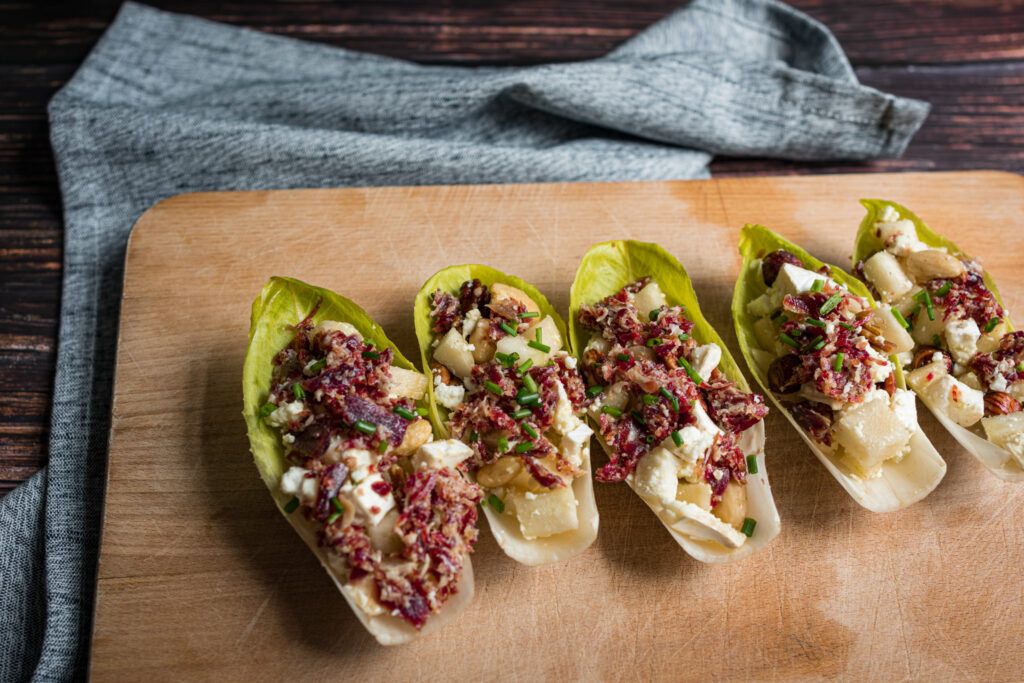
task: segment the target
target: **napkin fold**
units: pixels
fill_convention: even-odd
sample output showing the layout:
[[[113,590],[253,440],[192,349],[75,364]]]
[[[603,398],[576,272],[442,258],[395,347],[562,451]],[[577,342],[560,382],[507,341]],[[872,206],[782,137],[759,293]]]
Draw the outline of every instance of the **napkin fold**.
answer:
[[[151,205],[170,196],[192,191],[378,185],[705,178],[712,155],[768,156],[800,160],[869,159],[900,155],[928,113],[928,105],[861,86],[835,38],[819,23],[781,3],[768,0],[696,0],[600,59],[522,68],[466,68],[427,66],[292,40],[127,4],[76,74],[50,103],[51,135],[64,203],[65,231],[63,295],[48,466],[0,502],[0,680],[68,679],[86,672],[124,250],[132,224]]]

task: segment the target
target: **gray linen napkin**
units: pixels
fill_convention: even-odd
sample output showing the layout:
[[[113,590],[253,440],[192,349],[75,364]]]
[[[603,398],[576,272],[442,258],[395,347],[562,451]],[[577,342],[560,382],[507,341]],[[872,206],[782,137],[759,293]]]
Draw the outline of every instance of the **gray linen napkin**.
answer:
[[[0,503],[0,679],[67,679],[85,672],[109,419],[110,398],[124,247],[133,222],[148,206],[175,194],[202,190],[495,182],[704,178],[712,154],[761,155],[794,159],[867,159],[899,155],[927,115],[928,105],[861,87],[835,39],[821,24],[772,0],[697,0],[603,58],[592,61],[519,68],[430,67],[275,37],[127,4],[73,79],[52,100],[49,113],[66,221],[63,298],[48,466]]]

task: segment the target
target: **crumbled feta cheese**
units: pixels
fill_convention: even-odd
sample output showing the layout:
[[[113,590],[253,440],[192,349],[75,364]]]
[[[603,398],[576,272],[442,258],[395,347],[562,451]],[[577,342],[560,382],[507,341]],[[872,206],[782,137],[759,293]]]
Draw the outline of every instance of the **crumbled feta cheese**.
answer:
[[[908,351],[897,354],[897,359],[903,367],[907,367],[911,366],[913,362],[913,355],[911,351]]]
[[[890,253],[900,256],[904,256],[910,253],[929,248],[917,238],[916,229],[912,221],[901,219],[894,209],[891,214],[883,215],[883,220],[875,223],[876,231]]]
[[[891,205],[886,204],[882,212],[879,223],[891,223],[900,220],[900,216],[897,210]]]
[[[282,442],[286,445],[292,445],[295,443],[296,439],[294,435],[289,433],[285,433],[282,437]]]
[[[374,472],[361,482],[353,491],[352,497],[358,509],[374,526],[380,523],[386,514],[395,507],[395,501],[390,489],[379,473]],[[388,487],[388,492],[382,496],[374,487],[381,488],[380,483]]]
[[[275,410],[268,415],[266,419],[269,424],[274,427],[284,427],[296,421],[305,409],[304,401],[298,400],[279,405]]]
[[[481,317],[481,313],[479,309],[473,308],[464,315],[462,326],[462,336],[468,338],[472,333]]]
[[[420,447],[411,460],[415,469],[438,469],[446,467],[453,468],[471,456],[473,452],[469,446],[455,438],[446,440],[429,442]]]
[[[872,346],[868,345],[865,350],[867,351],[868,355],[880,362],[873,362],[869,364],[868,371],[872,381],[876,383],[885,381],[894,371],[894,367],[887,357],[883,355]]]
[[[693,350],[691,363],[693,368],[705,382],[709,379],[713,370],[718,366],[722,356],[721,348],[715,343],[698,346]]]
[[[556,385],[557,395],[557,402],[554,411],[554,428],[558,433],[563,435],[575,428],[580,421],[578,417],[574,414],[573,408],[562,383],[559,380]]]
[[[287,495],[293,495],[298,497],[303,504],[312,504],[316,500],[318,489],[318,480],[314,477],[308,477],[306,476],[310,471],[301,467],[293,466],[288,469],[281,477],[280,487],[283,493]]]
[[[653,503],[659,503],[663,506],[675,501],[678,484],[678,478],[679,462],[671,452],[663,448],[657,448],[640,458],[633,476],[633,487],[639,496]]]
[[[1006,377],[1002,373],[997,373],[989,385],[990,390],[997,392],[1005,392],[1009,387]]]
[[[665,439],[659,446],[674,454],[679,461],[677,472],[678,477],[693,477],[695,465],[700,462],[707,451],[713,445],[716,435],[722,431],[712,424],[702,423],[698,425],[687,425],[678,431],[683,444],[677,446],[671,436]]]
[[[568,354],[564,354],[564,362],[565,366],[569,369],[576,369],[578,362],[576,357]]]
[[[965,364],[977,353],[977,343],[982,333],[974,319],[949,319],[945,325],[945,338],[951,354],[956,362]]]
[[[891,399],[890,407],[896,416],[904,426],[912,432],[916,432],[918,428],[918,423],[916,405],[916,396],[912,391],[901,389],[896,389]]]
[[[434,396],[437,401],[448,410],[453,410],[459,406],[463,401],[465,396],[466,390],[464,386],[444,384],[440,376],[435,376]]]
[[[576,427],[566,433],[562,438],[560,445],[561,454],[570,465],[575,469],[581,468],[583,464],[583,452],[593,434],[593,430],[585,423],[580,421]]]
[[[793,295],[810,291],[816,280],[821,280],[828,284],[836,285],[834,281],[825,275],[788,263],[783,263],[776,280],[773,284],[772,289],[777,292],[776,307],[786,294]]]

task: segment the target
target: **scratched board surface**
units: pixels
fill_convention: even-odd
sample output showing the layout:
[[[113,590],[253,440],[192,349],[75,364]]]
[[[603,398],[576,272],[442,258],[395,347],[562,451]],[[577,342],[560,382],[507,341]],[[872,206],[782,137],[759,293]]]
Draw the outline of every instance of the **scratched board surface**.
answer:
[[[846,266],[860,217],[859,197],[882,195],[909,206],[982,260],[1000,283],[1011,312],[1024,306],[1024,179],[1002,172],[715,180],[694,182],[444,187],[218,193],[182,196],[157,205],[139,221],[128,251],[92,662],[95,679],[187,678],[278,680],[286,678],[453,679],[806,679],[810,678],[1012,680],[1024,678],[1024,524],[1024,486],[1000,482],[957,446],[922,408],[922,424],[948,462],[948,475],[932,496],[904,511],[878,516],[855,505],[778,415],[768,417],[767,464],[783,525],[781,535],[760,554],[734,565],[707,567],[686,556],[640,500],[623,485],[595,485],[602,524],[597,542],[582,556],[555,566],[528,569],[505,558],[485,528],[474,558],[477,588],[474,604],[443,631],[406,647],[382,649],[361,627],[316,561],[275,508],[252,465],[241,415],[240,377],[251,301],[271,274],[294,276],[350,296],[370,311],[409,357],[416,357],[411,302],[421,283],[442,266],[470,261],[490,264],[534,282],[564,314],[577,261],[592,243],[617,237],[658,241],[682,260],[693,277],[705,313],[737,355],[728,309],[739,262],[734,243],[743,222],[772,226],[826,260]]]

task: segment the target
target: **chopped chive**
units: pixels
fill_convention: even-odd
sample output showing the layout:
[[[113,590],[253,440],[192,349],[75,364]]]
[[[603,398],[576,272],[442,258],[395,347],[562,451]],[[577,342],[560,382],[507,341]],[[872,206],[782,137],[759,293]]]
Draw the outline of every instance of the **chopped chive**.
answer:
[[[307,373],[312,374],[316,373],[323,369],[326,365],[326,358],[322,358],[309,364],[306,369]]]
[[[1017,364],[1015,368],[1017,372],[1024,373],[1024,362],[1022,362]]]
[[[363,344],[371,348],[376,347],[376,343],[374,340],[370,339],[366,339]]]
[[[511,414],[513,418],[518,420],[532,415],[532,412],[527,408],[518,409]]]
[[[538,393],[534,392],[520,392],[516,397],[517,402],[521,405],[526,405],[538,403],[540,398]]]
[[[911,326],[910,324],[897,308],[892,308],[891,311],[892,315],[901,326],[905,329],[909,330]]]
[[[655,437],[651,434],[649,434],[645,436],[645,442],[649,444],[653,444],[655,439]]]
[[[692,381],[698,385],[702,384],[704,380],[701,377],[692,366],[686,358],[680,356],[679,362],[684,368]],[[663,386],[660,390],[663,394],[668,392]],[[676,410],[678,410],[677,406]]]
[[[652,338],[647,340],[646,345],[647,347],[652,348],[657,345],[660,345],[663,341],[659,338]]]
[[[498,326],[510,336],[517,336],[517,330],[506,322],[502,321]]]
[[[417,406],[416,411],[417,415],[421,417],[426,417],[429,413],[429,409],[424,406]]]
[[[539,438],[539,434],[535,428],[530,424],[525,422],[521,425],[524,432],[525,432],[533,439]]]
[[[502,396],[503,392],[502,388],[496,383],[489,380],[485,380],[483,384],[486,390],[493,394],[497,396]]]
[[[534,442],[530,441],[525,441],[520,443],[515,446],[515,452],[521,454],[527,453],[534,448]]]
[[[677,335],[678,339],[683,342],[687,341],[690,337],[690,335],[686,333],[679,333],[681,334]]]
[[[375,360],[380,358],[381,353],[374,351],[365,351],[361,354],[363,358],[371,359]]]
[[[648,316],[650,321],[656,321],[658,317],[659,313],[659,309],[653,309],[649,312]]]
[[[799,349],[800,347],[798,343],[787,333],[780,333],[779,340],[783,343],[795,349]]]
[[[746,458],[747,469],[748,473],[753,474],[758,474],[758,469],[757,460],[755,455],[747,455]]]
[[[995,329],[1001,322],[1001,317],[994,317],[987,322],[984,328],[984,332],[988,333]]]
[[[375,434],[377,429],[376,425],[370,422],[362,420],[356,420],[354,424],[353,423],[354,428],[363,433],[369,435]]]
[[[507,436],[500,436],[497,442],[497,447],[499,452],[503,453],[507,452],[509,448],[509,444]]]
[[[475,431],[471,431],[469,435],[469,443],[475,443],[477,442],[479,438],[479,434]]]
[[[932,337],[932,345],[937,348],[941,348],[942,345],[940,336],[938,334],[934,334]]]
[[[748,537],[752,537],[755,528],[757,523],[755,519],[749,518],[745,518],[742,524],[741,531],[744,535]]]
[[[538,327],[537,327],[535,331],[535,340],[539,343],[543,342],[542,328]]]
[[[672,406],[673,412],[679,412],[679,402],[677,397],[670,392],[664,387],[659,387],[659,393],[669,401]],[[698,384],[702,381],[698,374],[696,379],[693,380]],[[687,370],[688,374],[692,369],[692,367]],[[692,374],[690,379],[693,379]],[[686,359],[680,359],[684,361]]]
[[[823,321],[812,318],[807,318],[804,322],[806,324],[821,328],[826,328],[827,324]]]
[[[649,406],[653,405],[658,402],[659,398],[651,394],[645,394],[642,396],[642,400],[645,405]]]
[[[326,522],[328,525],[332,524],[336,521],[342,516],[341,512],[336,511],[327,517]]]
[[[529,392],[534,393],[538,392],[538,387],[533,377],[529,375],[525,375],[523,378],[523,385]]]
[[[501,364],[505,366],[509,366],[514,362],[510,355],[505,353],[500,352],[496,352],[494,356],[499,362]]]
[[[936,295],[941,297],[947,295],[951,289],[953,284],[952,281],[947,281],[936,291]]]
[[[296,399],[303,399],[305,396],[305,392],[303,388],[299,382],[295,382],[292,386],[292,390],[294,395]]]
[[[586,396],[592,399],[599,395],[604,391],[604,387],[600,385],[593,385],[586,390]]]
[[[551,347],[539,341],[530,341],[526,344],[530,347],[540,351],[543,353],[550,353]]]
[[[842,322],[838,324],[845,329],[852,332],[856,330],[854,326],[844,322]]]
[[[274,404],[269,402],[266,403],[260,408],[259,415],[264,418],[269,416],[278,407]]]
[[[290,514],[294,512],[299,506],[300,502],[297,497],[292,497],[286,504],[283,509],[286,514]]]
[[[929,320],[934,322],[935,318],[935,312],[933,302],[930,294],[927,290],[923,290],[923,298]]]
[[[338,512],[344,512],[344,507],[342,503],[339,498],[336,496],[330,499],[330,501],[333,508]]]
[[[843,367],[845,355],[844,353],[840,352],[835,357],[833,364],[833,371],[837,372],[841,371]]]
[[[521,313],[518,317],[522,320],[536,318],[540,316],[540,312],[536,311],[528,312]]]
[[[820,337],[815,342],[804,348],[804,352],[811,351],[815,351],[819,350],[824,347],[825,343],[825,339]]]
[[[818,293],[822,291],[825,283],[824,280],[816,279],[811,286],[810,291]]]
[[[378,452],[382,454],[386,453],[388,446],[387,440],[382,439],[379,443],[377,448]]]
[[[609,415],[614,418],[618,418],[622,416],[622,410],[616,407],[612,406],[602,406],[601,411],[603,413]]]
[[[837,305],[843,300],[843,295],[841,292],[833,295],[820,307],[819,312],[821,315],[825,315],[835,309]]]
[[[414,420],[417,416],[415,412],[411,411],[406,408],[402,406],[397,406],[394,410],[395,413],[407,420]]]
[[[638,410],[633,410],[630,415],[636,420],[638,424],[642,425],[646,424],[643,414]]]
[[[488,505],[499,513],[503,513],[505,509],[504,503],[499,497],[492,493],[488,496],[486,500]]]
[[[774,324],[779,325],[783,324],[787,318],[786,314],[782,311],[777,312],[771,319]]]
[[[523,376],[526,371],[533,366],[533,359],[528,359],[518,366],[516,370],[517,375]]]
[[[671,433],[671,437],[676,446],[678,447],[682,446],[684,442],[683,438],[678,430],[675,430]]]
[[[631,357],[628,353],[621,353],[616,356],[617,360],[622,361],[628,361],[632,358]]]

